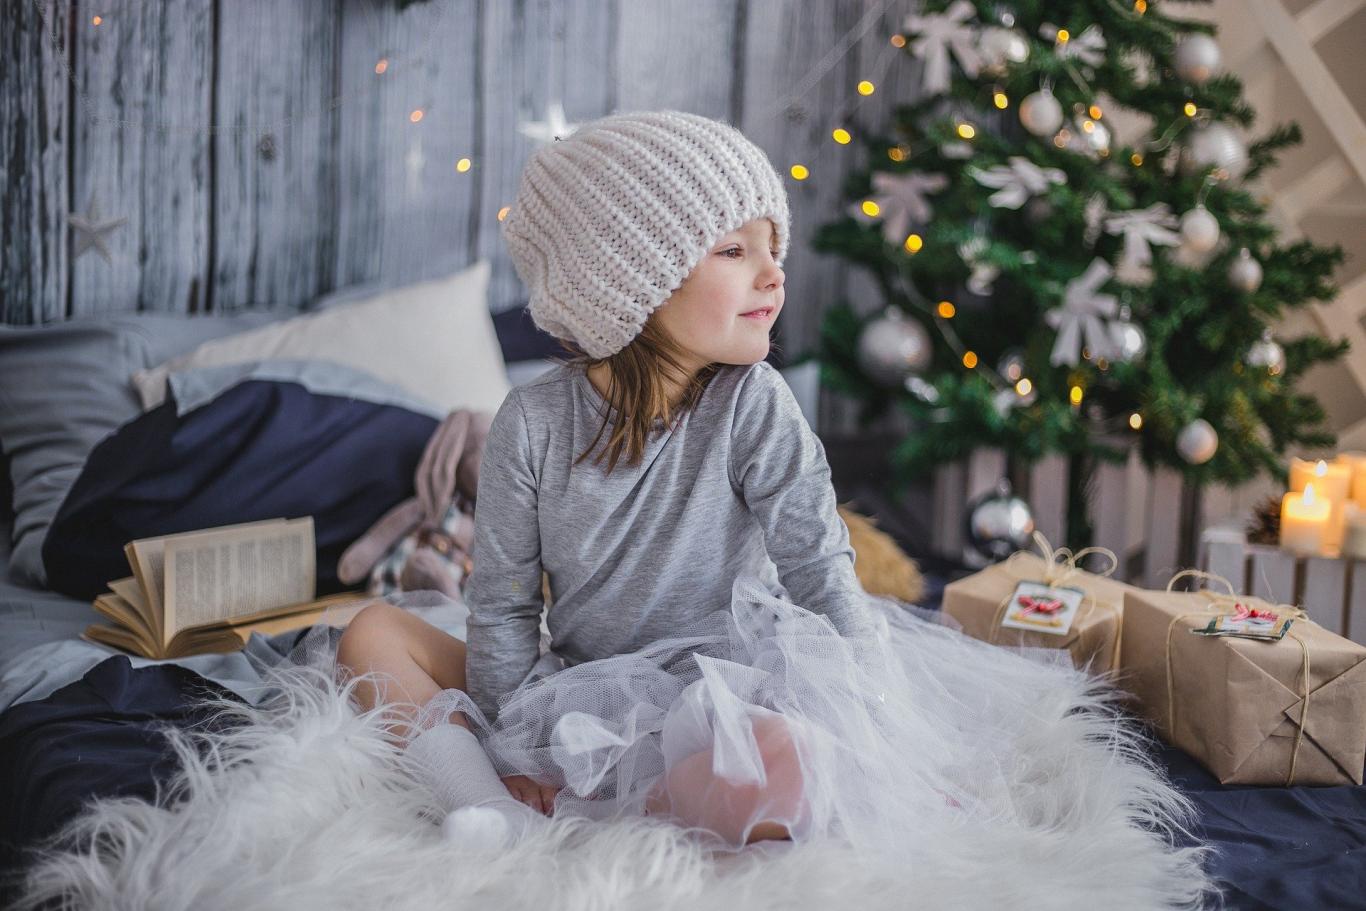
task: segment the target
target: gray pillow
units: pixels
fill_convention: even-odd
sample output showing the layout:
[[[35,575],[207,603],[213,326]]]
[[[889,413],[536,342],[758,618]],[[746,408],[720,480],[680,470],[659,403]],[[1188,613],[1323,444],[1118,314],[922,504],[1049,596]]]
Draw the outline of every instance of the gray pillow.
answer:
[[[276,310],[249,310],[226,316],[195,316],[149,313],[110,314],[75,318],[66,322],[38,326],[0,327],[0,449],[4,452],[13,489],[13,519],[10,579],[36,587],[47,586],[40,550],[49,525],[96,443],[142,412],[129,378],[135,370],[152,367],[214,338],[248,330],[298,314],[296,310],[283,308]]]

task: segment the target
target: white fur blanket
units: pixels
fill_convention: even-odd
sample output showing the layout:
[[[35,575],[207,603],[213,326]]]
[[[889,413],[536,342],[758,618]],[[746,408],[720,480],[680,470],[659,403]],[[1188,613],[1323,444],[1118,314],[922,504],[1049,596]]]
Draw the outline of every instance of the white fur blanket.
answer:
[[[196,911],[486,908],[549,909],[815,908],[1020,909],[1155,909],[1199,906],[1209,892],[1198,867],[1203,852],[1161,853],[1134,839],[1132,804],[1123,793],[1104,794],[1078,787],[1075,807],[1058,787],[1035,791],[1042,827],[1027,841],[1006,828],[929,822],[917,857],[868,857],[836,842],[758,842],[737,855],[712,855],[679,826],[643,818],[603,823],[563,818],[505,854],[482,856],[456,854],[440,837],[430,798],[399,766],[378,714],[357,714],[348,703],[351,685],[342,688],[319,670],[296,666],[277,677],[282,697],[254,708],[225,700],[221,709],[242,723],[226,734],[169,732],[185,768],[158,805],[131,799],[102,801],[78,819],[31,872],[25,900],[33,906],[58,897],[66,908],[189,909]],[[1022,744],[1021,763],[1027,766],[1041,745]]]

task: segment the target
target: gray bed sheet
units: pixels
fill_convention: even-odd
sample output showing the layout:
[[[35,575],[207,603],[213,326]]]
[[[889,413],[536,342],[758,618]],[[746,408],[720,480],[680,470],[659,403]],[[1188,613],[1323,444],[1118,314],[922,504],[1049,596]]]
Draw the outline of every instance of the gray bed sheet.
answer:
[[[8,570],[10,539],[9,516],[0,514],[0,712],[20,702],[41,699],[79,679],[94,666],[113,655],[124,655],[134,667],[168,663],[186,667],[234,692],[254,706],[270,696],[274,688],[266,681],[266,671],[288,660],[299,660],[303,657],[295,645],[298,633],[283,633],[269,638],[255,633],[241,651],[227,654],[213,654],[161,661],[136,656],[79,638],[88,625],[101,619],[90,604],[52,591],[29,588],[11,579]],[[464,604],[447,602],[434,593],[416,593],[390,598],[447,633],[465,639],[468,610]]]

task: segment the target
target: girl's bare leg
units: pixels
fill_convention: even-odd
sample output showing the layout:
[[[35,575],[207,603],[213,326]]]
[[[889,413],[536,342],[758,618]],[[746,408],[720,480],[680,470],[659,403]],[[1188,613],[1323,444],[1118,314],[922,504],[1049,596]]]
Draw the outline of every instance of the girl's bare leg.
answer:
[[[465,643],[389,602],[377,601],[360,611],[350,622],[339,643],[337,661],[358,676],[377,671],[381,680],[361,680],[355,689],[363,711],[380,704],[397,703],[393,708],[394,720],[400,728],[414,720],[414,712],[444,689],[466,690]],[[469,729],[470,725],[463,712],[453,712],[448,720]]]
[[[789,819],[799,816],[803,800],[803,780],[795,743],[788,722],[780,717],[767,716],[754,719],[753,726],[766,774],[766,785],[736,784],[712,774],[713,753],[711,749],[691,755],[677,763],[655,788],[646,803],[647,814],[673,814],[687,824],[707,828],[733,843],[738,840],[745,824],[759,812]],[[788,827],[773,820],[762,820],[750,828],[745,844],[766,839],[791,839]]]

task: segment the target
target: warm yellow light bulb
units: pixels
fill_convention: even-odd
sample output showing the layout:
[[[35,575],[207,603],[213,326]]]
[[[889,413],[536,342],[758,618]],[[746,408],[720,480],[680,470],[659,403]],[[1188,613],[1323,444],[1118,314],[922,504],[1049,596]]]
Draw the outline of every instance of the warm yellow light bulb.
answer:
[[[939,316],[945,319],[950,319],[956,314],[956,308],[950,301],[944,300],[939,302],[937,309]]]
[[[510,206],[504,206],[498,211],[497,215],[497,219],[500,221],[506,220],[505,219],[510,210]]]
[[[960,123],[957,128],[957,132],[960,137],[964,139],[971,139],[975,137],[975,129],[972,124],[964,123]]]
[[[413,110],[410,115],[410,122],[417,123],[423,119],[424,113],[421,109]]]
[[[868,96],[874,93],[875,87],[871,81],[863,80],[857,84],[857,90],[861,95]]]
[[[1147,4],[1146,0],[1135,0],[1134,7],[1135,11],[1140,15],[1144,14],[1147,9]]]
[[[1131,155],[1131,163],[1135,166],[1141,166],[1144,160],[1142,154],[1136,152]]]
[[[1008,105],[1008,98],[1004,92],[998,91],[993,94],[993,101],[996,107],[996,108],[1004,110]]]
[[[1137,430],[1141,429],[1143,422],[1142,416],[1137,412],[1133,412],[1129,417],[1128,421],[1129,425],[1133,430]]]
[[[923,246],[923,240],[919,234],[911,233],[906,239],[904,243],[904,247],[908,252],[913,254],[919,252]]]
[[[1070,32],[1066,29],[1059,29],[1057,33],[1056,39],[1059,44],[1064,44],[1070,40]]]
[[[800,164],[793,164],[790,169],[790,173],[793,178],[797,180],[805,180],[809,175],[809,170],[804,166]]]
[[[1198,111],[1197,107],[1193,101],[1187,101],[1183,108],[1185,114],[1189,117],[1194,117]]]
[[[1102,110],[1098,105],[1092,104],[1088,110],[1089,116],[1094,120],[1098,120],[1102,118],[1103,114]]]
[[[832,136],[837,143],[844,144],[848,144],[851,140],[851,136],[849,132],[842,128],[837,128],[832,132]]]
[[[893,146],[888,149],[887,153],[889,158],[893,161],[900,162],[905,160],[906,156],[905,151],[899,146]]]
[[[388,64],[387,58],[382,58],[375,64],[374,71],[377,74],[383,74],[386,72]]]
[[[974,351],[969,350],[964,353],[962,360],[964,366],[969,369],[975,368],[978,362],[978,358]]]
[[[1095,125],[1092,120],[1084,120],[1081,125],[1084,132],[1091,133],[1094,131]]]
[[[871,200],[865,200],[861,207],[863,212],[870,217],[874,217],[878,216],[880,212],[880,208],[877,203]]]
[[[905,36],[898,34],[893,34],[890,39],[890,43],[894,46],[900,48],[904,47],[907,44]]]
[[[471,169],[472,164],[469,158],[460,158],[456,165],[457,171],[463,173]]]
[[[1032,382],[1027,378],[1021,378],[1015,385],[1015,390],[1020,397],[1027,396],[1032,390]]]
[[[102,24],[102,17],[98,15],[94,15],[92,19],[92,26],[98,26]]]
[[[1069,396],[1070,402],[1074,405],[1078,405],[1081,403],[1083,396],[1083,389],[1078,385],[1072,385],[1069,391]]]

